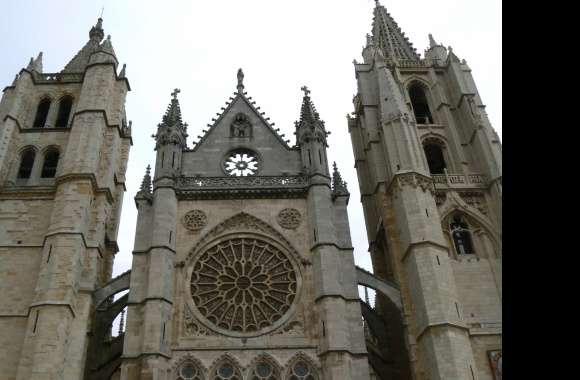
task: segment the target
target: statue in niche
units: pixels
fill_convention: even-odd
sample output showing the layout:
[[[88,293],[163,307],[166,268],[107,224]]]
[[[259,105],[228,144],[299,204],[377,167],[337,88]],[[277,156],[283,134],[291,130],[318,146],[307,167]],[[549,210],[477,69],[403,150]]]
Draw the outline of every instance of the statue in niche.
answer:
[[[233,122],[231,126],[231,137],[251,137],[251,124],[248,117],[242,113],[238,113],[235,117]]]

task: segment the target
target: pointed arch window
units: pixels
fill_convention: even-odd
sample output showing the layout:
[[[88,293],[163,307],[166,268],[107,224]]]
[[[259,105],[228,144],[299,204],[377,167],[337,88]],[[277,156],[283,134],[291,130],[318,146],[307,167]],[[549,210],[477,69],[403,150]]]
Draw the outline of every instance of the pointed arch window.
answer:
[[[228,360],[222,362],[217,366],[211,379],[212,380],[243,380],[240,369],[234,364]]]
[[[43,128],[46,124],[47,119],[51,103],[51,100],[47,98],[43,98],[39,103],[36,114],[35,119],[33,124],[33,128]]]
[[[290,367],[288,380],[316,380],[317,378],[315,371],[309,363],[304,360],[298,360]]]
[[[41,178],[54,178],[58,164],[59,158],[59,154],[58,150],[54,149],[50,149],[45,153],[43,166],[41,174]]]
[[[415,118],[418,124],[432,124],[433,120],[424,90],[423,86],[418,83],[414,83],[409,89],[409,95],[411,102]]]
[[[28,179],[31,175],[36,153],[33,148],[27,148],[22,154],[19,168],[17,178],[22,179]]]
[[[57,128],[67,128],[68,122],[72,108],[73,102],[73,96],[65,96],[60,100],[59,105],[59,109],[57,119],[55,126]]]
[[[475,253],[473,247],[471,232],[468,225],[465,221],[464,218],[459,215],[455,215],[450,223],[450,230],[457,254],[459,255],[466,254],[471,254]]]
[[[181,365],[178,370],[178,375],[177,380],[204,380],[203,372],[200,367],[193,362],[188,360]]]
[[[424,150],[426,157],[430,173],[433,174],[444,174],[444,169],[446,169],[446,164],[443,152],[443,147],[440,143],[431,142],[424,145]]]
[[[276,366],[269,360],[262,358],[255,364],[251,371],[250,377],[247,379],[252,380],[281,380],[280,372]]]

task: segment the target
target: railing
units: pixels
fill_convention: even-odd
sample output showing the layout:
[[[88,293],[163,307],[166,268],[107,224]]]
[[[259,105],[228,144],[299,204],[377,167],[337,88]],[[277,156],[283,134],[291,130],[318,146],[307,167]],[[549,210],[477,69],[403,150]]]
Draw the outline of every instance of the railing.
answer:
[[[481,174],[470,174],[466,175],[462,174],[451,174],[448,173],[444,174],[440,174],[432,175],[433,180],[436,185],[443,185],[451,187],[480,186],[485,185],[487,181],[485,176]]]
[[[439,59],[429,59],[411,60],[407,60],[402,59],[398,60],[398,66],[402,68],[410,68],[417,67],[426,68],[432,66],[440,66],[439,61]]]
[[[33,75],[35,82],[40,83],[81,83],[83,79],[83,73],[36,73],[35,71]]]
[[[247,176],[245,177],[180,177],[178,180],[178,186],[183,189],[220,189],[243,188],[277,188],[300,187],[304,187],[308,185],[308,178],[305,176]]]

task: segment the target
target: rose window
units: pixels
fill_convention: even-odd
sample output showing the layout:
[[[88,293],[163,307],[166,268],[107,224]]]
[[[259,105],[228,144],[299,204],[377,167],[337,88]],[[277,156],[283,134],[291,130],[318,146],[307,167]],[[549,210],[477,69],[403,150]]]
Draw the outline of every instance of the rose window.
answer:
[[[257,173],[259,165],[258,158],[256,153],[246,149],[241,150],[236,150],[230,153],[226,158],[224,162],[224,169],[227,174],[233,176],[249,176],[254,175]]]
[[[272,244],[260,239],[243,237],[227,240],[213,245],[194,262],[191,280],[191,293],[196,308],[208,324],[238,336],[246,336],[273,329],[279,326],[294,302],[298,288],[297,269],[286,253]]]

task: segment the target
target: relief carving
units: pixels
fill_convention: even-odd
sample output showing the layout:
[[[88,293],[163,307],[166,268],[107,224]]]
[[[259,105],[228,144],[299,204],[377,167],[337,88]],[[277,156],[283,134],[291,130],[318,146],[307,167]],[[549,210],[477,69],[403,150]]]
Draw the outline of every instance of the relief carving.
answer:
[[[296,229],[300,225],[301,221],[301,216],[300,212],[296,209],[292,208],[286,208],[282,210],[278,215],[277,220],[280,226],[285,229]]]

